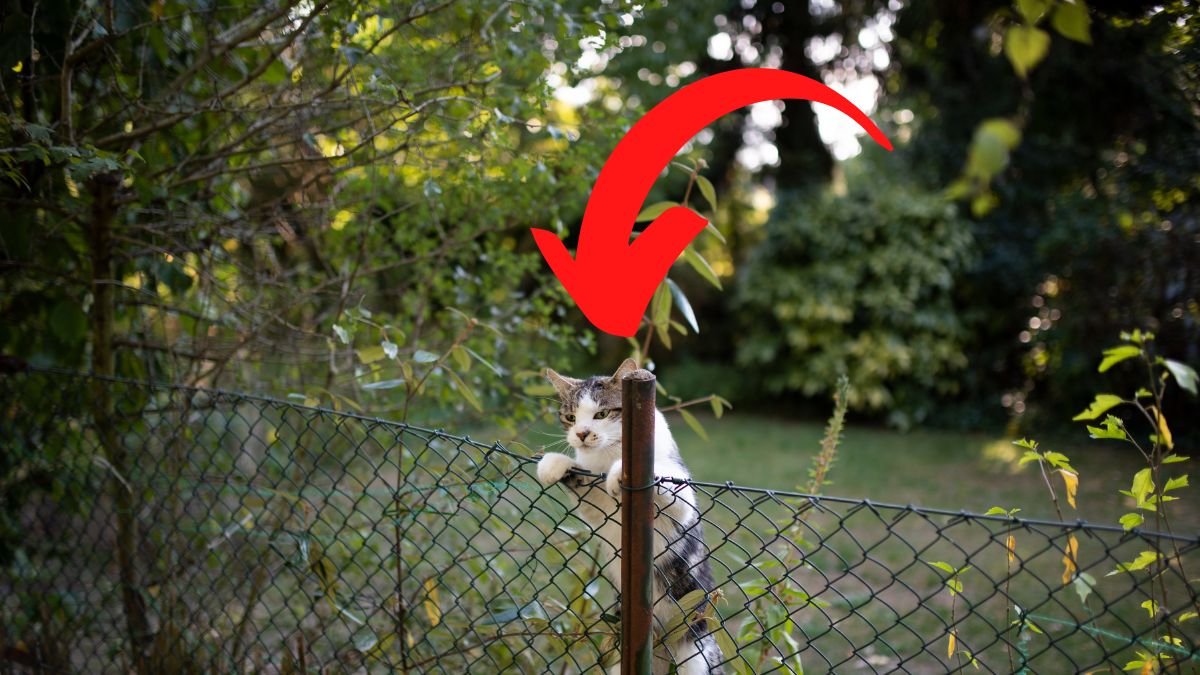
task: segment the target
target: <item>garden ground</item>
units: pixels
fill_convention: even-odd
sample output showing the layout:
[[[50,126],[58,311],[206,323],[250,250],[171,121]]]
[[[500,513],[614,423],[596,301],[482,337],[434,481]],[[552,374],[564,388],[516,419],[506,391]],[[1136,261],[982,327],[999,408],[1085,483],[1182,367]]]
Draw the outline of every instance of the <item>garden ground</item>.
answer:
[[[825,494],[980,513],[992,507],[1021,508],[1025,517],[1057,519],[1046,486],[1034,464],[1018,469],[1016,463],[1022,451],[1001,435],[939,431],[899,432],[883,428],[857,426],[851,418],[828,485],[821,491]],[[787,490],[804,489],[812,456],[817,453],[824,426],[818,423],[734,414],[718,419],[700,417],[710,440],[701,439],[676,415],[667,415],[684,457],[696,480]],[[1139,455],[1115,444],[1088,440],[1082,427],[1078,438],[1041,438],[1043,445],[1067,454],[1080,474],[1077,510],[1065,504],[1061,477],[1050,475],[1066,520],[1080,518],[1094,523],[1115,524],[1120,516],[1133,510],[1132,501],[1118,494],[1118,490],[1129,489],[1133,474],[1145,465]],[[1176,533],[1200,532],[1200,510],[1182,500],[1175,503],[1173,528]],[[1180,465],[1179,473],[1187,473],[1187,464]],[[1178,447],[1179,455],[1194,454]]]

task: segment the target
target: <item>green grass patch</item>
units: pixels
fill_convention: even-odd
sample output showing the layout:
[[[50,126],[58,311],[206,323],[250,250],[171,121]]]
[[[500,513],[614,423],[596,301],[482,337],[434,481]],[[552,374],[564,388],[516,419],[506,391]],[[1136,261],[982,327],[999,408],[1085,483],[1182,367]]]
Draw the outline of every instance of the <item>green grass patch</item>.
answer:
[[[1023,517],[1057,519],[1047,488],[1035,464],[1016,469],[1020,451],[1009,438],[998,435],[944,431],[900,432],[883,428],[861,427],[850,421],[828,484],[822,494],[983,513],[992,506],[1021,507]],[[809,464],[818,451],[823,428],[821,423],[726,413],[722,419],[701,418],[710,439],[699,438],[677,415],[667,414],[684,459],[697,480],[794,491],[808,483]],[[1113,443],[1089,441],[1081,435],[1082,441],[1045,439],[1042,445],[1068,454],[1081,475],[1076,510],[1066,505],[1061,477],[1050,474],[1065,518],[1112,524],[1134,507],[1117,490],[1128,489],[1134,473],[1144,465],[1139,454]],[[1174,531],[1181,533],[1200,531],[1200,510],[1178,506],[1172,510]],[[1179,473],[1187,473],[1187,464],[1180,465]]]

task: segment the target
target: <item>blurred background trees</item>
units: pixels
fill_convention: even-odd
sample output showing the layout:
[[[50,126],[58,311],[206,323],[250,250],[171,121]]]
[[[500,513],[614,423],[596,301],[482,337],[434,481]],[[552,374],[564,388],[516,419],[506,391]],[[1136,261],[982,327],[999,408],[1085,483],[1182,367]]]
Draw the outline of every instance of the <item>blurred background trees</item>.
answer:
[[[734,67],[781,67],[824,80],[866,109],[898,145],[893,154],[863,149],[834,115],[801,102],[764,103],[717,121],[684,150],[716,186],[718,238],[697,241],[723,291],[683,263],[672,273],[702,331],[652,355],[675,394],[687,398],[719,391],[736,405],[799,413],[850,374],[857,412],[899,425],[1019,426],[1066,420],[1096,391],[1095,356],[1122,328],[1152,329],[1163,352],[1193,363],[1200,359],[1200,178],[1200,59],[1194,3],[1099,0],[770,2],[765,0],[360,3],[355,1],[46,3],[13,0],[0,18],[0,205],[0,351],[6,359],[290,395],[312,402],[428,421],[488,416],[513,428],[541,408],[537,368],[566,358],[602,372],[628,344],[596,334],[575,310],[532,246],[528,227],[559,229],[572,247],[590,184],[622,132],[645,110],[689,81]],[[690,176],[673,169],[647,201],[681,200]]]

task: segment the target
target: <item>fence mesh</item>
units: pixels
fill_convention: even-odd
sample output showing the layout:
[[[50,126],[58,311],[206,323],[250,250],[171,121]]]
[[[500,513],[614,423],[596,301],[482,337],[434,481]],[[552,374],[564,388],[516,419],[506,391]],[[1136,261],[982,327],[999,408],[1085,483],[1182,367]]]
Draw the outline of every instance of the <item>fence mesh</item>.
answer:
[[[114,401],[110,420],[92,417],[94,378],[53,371],[0,375],[0,672],[298,673],[302,672],[593,673],[617,658],[618,593],[599,571],[616,553],[576,514],[577,496],[559,485],[543,490],[535,476],[535,460],[467,437],[261,397],[110,379],[100,382]],[[1105,527],[957,513],[692,481],[715,578],[712,628],[724,650],[726,672],[1115,672],[1148,660],[1145,672],[1198,670],[1200,540]],[[678,490],[682,482],[663,478],[661,486]],[[1142,568],[1109,574],[1136,560]]]

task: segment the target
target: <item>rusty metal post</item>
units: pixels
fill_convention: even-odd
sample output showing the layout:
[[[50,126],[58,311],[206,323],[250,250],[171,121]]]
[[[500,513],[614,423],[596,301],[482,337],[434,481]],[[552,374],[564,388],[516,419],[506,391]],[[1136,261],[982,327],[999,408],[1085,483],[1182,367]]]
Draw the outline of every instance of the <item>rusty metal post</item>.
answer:
[[[653,474],[656,378],[648,370],[639,369],[626,376],[622,383],[622,458],[624,491],[621,503],[622,540],[621,563],[621,675],[650,675],[652,671],[653,505]]]

